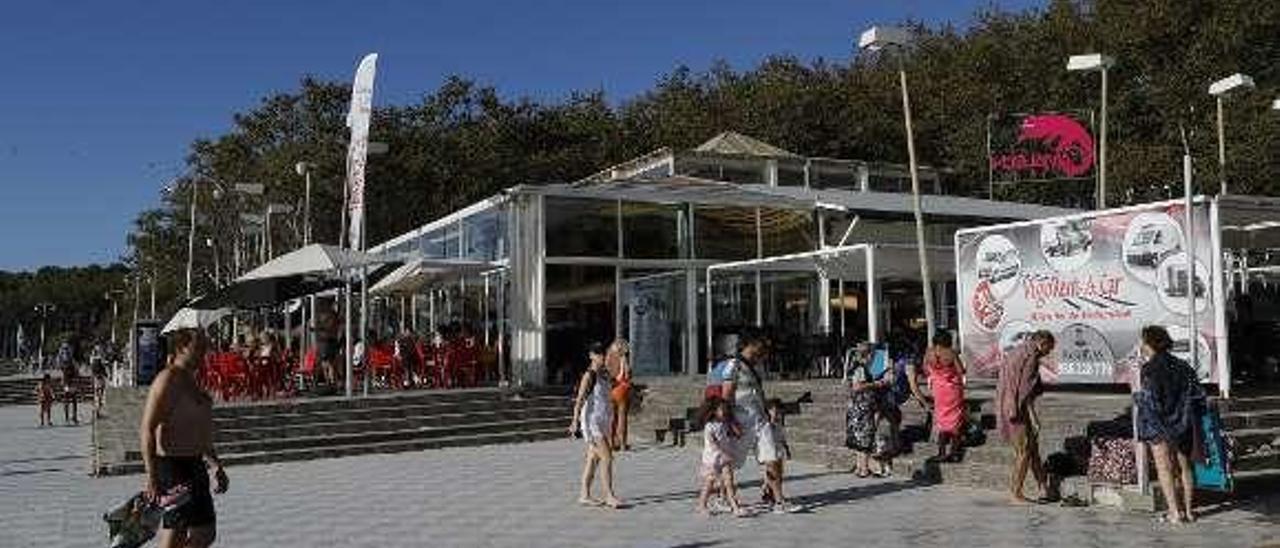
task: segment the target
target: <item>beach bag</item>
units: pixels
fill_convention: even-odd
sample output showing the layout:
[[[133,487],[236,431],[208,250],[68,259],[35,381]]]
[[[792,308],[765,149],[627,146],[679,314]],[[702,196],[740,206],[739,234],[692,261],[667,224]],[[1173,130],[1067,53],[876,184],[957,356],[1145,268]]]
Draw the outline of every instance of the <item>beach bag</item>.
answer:
[[[1220,417],[1214,409],[1202,408],[1196,433],[1197,443],[1202,444],[1203,459],[1194,459],[1194,484],[1198,488],[1229,493],[1232,489],[1229,451],[1222,430]]]
[[[103,513],[103,519],[108,525],[109,548],[137,548],[143,546],[154,537],[162,521],[163,509],[147,501],[145,495],[141,492],[134,495],[124,502]]]
[[[1137,473],[1133,439],[1128,438],[1106,436],[1091,439],[1088,466],[1088,476],[1091,481],[1127,485],[1137,483]]]

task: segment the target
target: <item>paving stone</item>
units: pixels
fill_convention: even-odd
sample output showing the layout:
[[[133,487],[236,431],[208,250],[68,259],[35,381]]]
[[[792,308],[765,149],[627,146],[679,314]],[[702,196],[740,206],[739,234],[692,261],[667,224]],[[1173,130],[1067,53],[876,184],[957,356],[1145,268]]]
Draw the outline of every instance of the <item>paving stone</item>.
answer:
[[[575,483],[582,463],[583,443],[567,439],[523,444],[453,448],[404,453],[231,467],[231,492],[217,497],[220,546],[240,547],[561,546],[624,546],[631,547],[722,546],[1249,546],[1280,542],[1280,499],[1278,495],[1223,507],[1191,527],[1154,526],[1149,516],[1097,508],[1008,507],[998,493],[940,485],[926,486],[900,480],[859,480],[846,473],[794,462],[788,469],[787,492],[808,510],[791,516],[766,514],[742,520],[723,515],[705,518],[694,515],[696,450],[647,446],[618,456],[618,490],[634,506],[618,512],[575,505]],[[140,477],[88,477],[88,427],[34,428],[35,410],[29,407],[0,408],[0,547],[98,547],[106,543],[101,511],[140,488]],[[743,472],[744,500],[757,500],[759,471],[749,468]]]

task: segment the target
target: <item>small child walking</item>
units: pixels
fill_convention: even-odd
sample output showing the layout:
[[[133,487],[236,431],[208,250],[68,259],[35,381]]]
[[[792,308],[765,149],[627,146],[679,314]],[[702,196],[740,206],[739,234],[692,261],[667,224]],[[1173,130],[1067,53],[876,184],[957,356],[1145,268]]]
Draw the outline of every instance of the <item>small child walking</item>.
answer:
[[[51,377],[47,372],[37,384],[35,388],[36,397],[39,408],[39,426],[52,426],[51,412],[55,397]]]
[[[748,515],[738,500],[734,475],[734,453],[735,442],[731,430],[730,407],[725,400],[718,398],[709,398],[704,405],[703,419],[704,427],[704,446],[698,474],[701,487],[697,511],[704,515],[710,515],[708,501],[713,491],[719,485],[734,515],[741,517]]]
[[[769,419],[765,425],[767,440],[761,443],[759,461],[765,465],[766,479],[763,490],[764,504],[771,504],[774,513],[792,513],[801,509],[787,502],[783,493],[782,485],[784,474],[784,461],[790,459],[790,449],[786,440],[784,424],[784,404],[778,399],[771,399],[765,404]]]

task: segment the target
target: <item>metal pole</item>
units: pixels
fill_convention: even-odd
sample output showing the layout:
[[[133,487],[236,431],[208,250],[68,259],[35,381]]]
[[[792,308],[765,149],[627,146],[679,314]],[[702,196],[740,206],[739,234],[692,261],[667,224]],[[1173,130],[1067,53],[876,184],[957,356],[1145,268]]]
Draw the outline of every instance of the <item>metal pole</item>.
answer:
[[[1216,107],[1218,146],[1218,157],[1220,185],[1220,195],[1227,195],[1227,181],[1225,168],[1226,164],[1225,147],[1224,122],[1224,100],[1222,95],[1216,96]],[[1188,169],[1184,164],[1184,169]],[[1185,165],[1186,159],[1183,160]]]
[[[191,185],[190,208],[190,224],[188,238],[188,254],[186,267],[185,286],[185,297],[189,300],[192,295],[192,284],[193,262],[195,243],[198,188],[198,179],[192,179]]]
[[[899,58],[900,70],[900,77],[909,160],[909,165],[912,185],[913,203],[918,254],[923,292],[923,296],[927,327],[926,340],[930,340],[934,333],[934,316],[932,292],[926,251],[917,161],[913,137],[912,124],[906,73]]]
[[[345,387],[345,394],[347,398],[353,397],[353,374],[354,370],[353,363],[354,358],[353,354],[352,329],[351,317],[352,309],[351,297],[352,285],[349,278],[349,274],[344,271],[344,275],[347,279],[345,286],[344,296],[345,300],[345,314],[344,318],[345,330],[345,347],[346,367],[344,383]]]
[[[369,330],[368,325],[369,308],[368,295],[368,265],[361,265],[361,312],[360,335],[363,343],[364,353],[363,359],[365,372],[363,386],[363,395],[367,397],[370,390],[372,372],[368,358],[371,351],[372,342],[368,334]],[[359,246],[362,252],[365,248],[367,228],[367,215],[362,215]]]
[[[309,166],[304,172],[305,178],[304,203],[304,245],[310,244],[311,238],[311,179]]]
[[[1106,209],[1106,194],[1107,190],[1106,181],[1107,128],[1108,81],[1108,71],[1105,64],[1101,70],[1101,106],[1099,170],[1097,197],[1098,210]]]
[[[113,348],[117,343],[117,332],[118,310],[118,301],[116,298],[112,298],[112,314],[111,337],[111,341]]]
[[[1191,155],[1187,154],[1183,156],[1185,214],[1187,258],[1188,327],[1191,353],[1191,365],[1194,370],[1199,371],[1199,335],[1197,331],[1195,283],[1196,277],[1196,252],[1194,231],[1192,165]],[[1206,293],[1209,288],[1206,283]]]
[[[157,319],[156,304],[156,286],[155,271],[149,276],[150,290],[150,319]]]

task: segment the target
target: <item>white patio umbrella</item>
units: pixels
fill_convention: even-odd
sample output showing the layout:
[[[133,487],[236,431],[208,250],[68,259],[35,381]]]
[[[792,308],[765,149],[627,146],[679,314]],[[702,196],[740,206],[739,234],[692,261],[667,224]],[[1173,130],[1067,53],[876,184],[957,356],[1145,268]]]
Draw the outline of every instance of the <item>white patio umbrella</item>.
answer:
[[[396,256],[366,253],[327,244],[311,244],[275,258],[239,277],[236,282],[302,275],[318,275],[325,274],[335,277],[338,271],[356,269],[362,266],[381,264],[398,260]]]
[[[229,308],[223,308],[211,310],[201,310],[185,307],[177,312],[163,328],[161,333],[165,334],[184,329],[204,329],[232,313]]]
[[[410,261],[394,270],[369,288],[369,293],[377,295],[400,294],[414,293],[435,282],[444,281],[467,275],[477,275],[496,268],[497,264],[484,261],[478,261],[451,259],[420,259]]]

